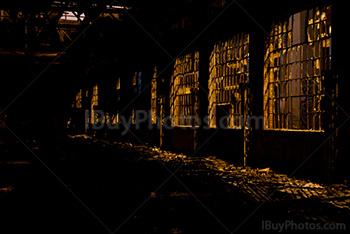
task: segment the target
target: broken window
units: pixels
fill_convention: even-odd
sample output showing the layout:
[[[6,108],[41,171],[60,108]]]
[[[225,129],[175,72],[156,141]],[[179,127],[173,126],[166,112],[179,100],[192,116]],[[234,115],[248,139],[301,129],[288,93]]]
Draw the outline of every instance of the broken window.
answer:
[[[142,83],[142,72],[135,72],[133,78],[132,84],[134,89],[134,93],[136,94],[140,94],[141,93]]]
[[[95,114],[94,109],[97,105],[98,107],[98,87],[97,83],[94,87],[93,85],[93,90],[91,100],[91,124],[97,124],[93,121],[95,120],[96,122],[98,118]]]
[[[0,10],[0,22],[11,20],[9,19],[11,18],[10,15],[9,11],[4,10]],[[19,18],[22,17],[23,13],[21,12],[19,12],[18,15]]]
[[[177,58],[175,62],[173,74],[171,78],[170,110],[172,126],[188,126],[197,125],[194,122],[197,116],[197,110],[199,105],[199,101],[196,90],[198,90],[199,86],[198,77],[199,79],[199,52],[196,52]]]
[[[209,105],[208,109],[209,117],[209,127],[217,127],[217,121],[221,121],[222,116],[227,116],[227,128],[241,128],[241,117],[243,113],[241,113],[241,93],[240,84],[249,82],[249,34],[245,33],[241,33],[228,40],[215,44],[210,56],[209,75],[209,80],[208,84],[209,92]]]
[[[91,107],[93,108],[94,106],[98,106],[98,85],[94,85],[96,86],[93,86],[93,90],[91,102]]]
[[[82,89],[80,89],[80,90],[76,95],[76,108],[82,108]]]
[[[151,83],[151,112],[152,124],[156,124],[157,122],[157,67],[154,68],[154,74]]]
[[[310,130],[322,130],[323,111],[321,108],[321,101],[324,96],[323,91],[323,84],[322,71],[331,69],[331,6],[319,7],[303,11],[290,16],[288,20],[274,24],[272,27],[270,36],[266,44],[266,54],[264,60],[264,111],[265,127],[269,129],[287,129]]]
[[[138,85],[137,84],[137,78],[138,74],[139,73],[135,72],[133,77],[132,84],[134,86]]]
[[[120,90],[121,85],[121,81],[120,78],[117,79],[116,90]]]
[[[64,11],[62,14],[62,15],[59,21],[61,21],[58,23],[66,22],[64,23],[68,22],[72,23],[71,22],[83,21],[85,17],[85,14],[83,13],[79,14],[78,12],[72,11]]]
[[[132,124],[136,124],[135,110],[135,108],[133,108],[132,111]]]

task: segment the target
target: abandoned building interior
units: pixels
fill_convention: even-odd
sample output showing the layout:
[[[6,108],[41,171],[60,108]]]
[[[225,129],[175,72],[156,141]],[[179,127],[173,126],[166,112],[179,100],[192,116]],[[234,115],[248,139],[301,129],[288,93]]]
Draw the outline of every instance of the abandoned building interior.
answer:
[[[30,91],[31,99],[22,98],[18,100],[21,110],[17,111],[5,106],[13,96],[8,89],[1,92],[1,118],[6,124],[25,127],[30,122],[43,127],[38,132],[44,132],[57,128],[72,134],[87,134],[140,144],[138,139],[151,145],[155,145],[181,152],[193,152],[197,150],[204,154],[215,154],[238,163],[243,163],[243,157],[247,159],[247,165],[264,165],[287,170],[292,165],[300,165],[322,142],[326,142],[304,166],[304,172],[311,171],[320,177],[344,176],[349,162],[349,151],[346,147],[350,127],[346,123],[349,111],[348,72],[345,66],[348,58],[343,49],[347,45],[344,15],[344,4],[339,1],[294,1],[284,8],[278,1],[259,3],[248,1],[227,9],[219,18],[218,13],[227,7],[232,1],[222,0],[203,1],[197,0],[184,0],[170,6],[158,0],[155,8],[140,1],[122,1],[114,5],[92,1],[81,4],[76,1],[49,1],[40,9],[23,11],[11,3],[1,4],[0,24],[5,36],[0,39],[6,47],[0,48],[0,57],[5,69],[15,70],[17,77],[26,77],[25,72],[15,66],[31,63],[31,74],[36,75],[47,66],[51,67],[42,80],[45,90],[36,86]],[[117,130],[106,127],[95,131],[91,126],[97,124],[118,125],[126,115],[133,118],[128,134],[122,134],[123,126]],[[145,124],[137,127],[137,110],[149,111],[152,128]],[[9,87],[16,87],[17,81],[10,79],[6,81]],[[97,118],[100,110],[105,113],[103,119]],[[208,22],[218,19],[206,29]],[[14,35],[19,35],[20,40],[13,40]],[[17,90],[29,83],[23,82]],[[73,42],[72,48],[64,49]]]

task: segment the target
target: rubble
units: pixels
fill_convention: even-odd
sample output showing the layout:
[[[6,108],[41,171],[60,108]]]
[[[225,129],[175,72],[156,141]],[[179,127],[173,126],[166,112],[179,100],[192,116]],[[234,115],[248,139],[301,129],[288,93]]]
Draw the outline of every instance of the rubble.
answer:
[[[0,186],[0,193],[8,193],[13,191],[15,189],[11,186],[7,186],[9,187],[3,187],[1,188]]]
[[[247,168],[237,167],[225,161],[214,156],[204,157],[188,157],[182,154],[176,154],[168,151],[164,151],[156,147],[149,147],[149,152],[144,146],[143,154],[145,160],[150,160],[154,161],[158,160],[163,163],[177,164],[181,166],[179,173],[189,176],[192,175],[214,175],[220,178],[223,183],[227,185],[228,189],[238,190],[250,196],[253,201],[257,203],[265,202],[266,200],[274,202],[279,201],[284,199],[288,200],[318,198],[324,203],[328,203],[339,208],[350,210],[350,189],[345,185],[333,185],[327,186],[309,181],[291,178],[284,174],[279,174],[268,168],[261,169],[245,167]],[[195,165],[196,170],[186,170],[186,165]]]
[[[115,145],[123,149],[137,152],[140,155],[137,160],[143,160],[161,163],[175,171],[181,176],[187,176],[206,177],[213,176],[225,186],[226,190],[231,191],[238,191],[246,195],[253,202],[260,204],[266,201],[273,202],[312,199],[318,199],[323,203],[330,204],[338,208],[350,210],[350,188],[342,184],[331,185],[327,186],[309,181],[289,177],[284,174],[279,174],[268,168],[262,169],[236,166],[214,156],[198,157],[194,157],[163,150],[158,147],[140,146],[135,146],[129,143],[122,143],[103,141],[103,144]]]

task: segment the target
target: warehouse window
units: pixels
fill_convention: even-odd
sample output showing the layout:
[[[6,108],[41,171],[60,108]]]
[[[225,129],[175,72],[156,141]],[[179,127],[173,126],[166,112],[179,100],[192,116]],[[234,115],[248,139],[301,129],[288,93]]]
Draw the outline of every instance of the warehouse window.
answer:
[[[199,104],[199,100],[196,91],[199,87],[198,76],[199,78],[199,52],[196,52],[177,58],[175,62],[173,74],[171,78],[171,92],[170,97],[171,119],[172,126],[192,126],[193,124],[192,120],[197,121],[193,120],[197,117],[197,111]]]
[[[93,88],[93,90],[91,102],[91,107],[93,108],[94,106],[98,106],[98,85],[95,85]]]
[[[142,72],[135,72],[133,78],[132,83],[135,95],[136,94],[141,94],[142,82]]]
[[[94,107],[97,106],[98,106],[98,85],[96,84],[97,85],[93,86],[93,90],[91,100],[91,124],[95,124],[97,123],[93,121],[97,121],[98,117],[96,115],[95,117]]]
[[[152,124],[156,124],[157,122],[157,67],[154,68],[154,74],[151,83],[151,112]]]
[[[139,73],[135,72],[133,77],[132,84],[134,86],[138,85],[137,84],[137,78],[138,74]]]
[[[269,129],[287,129],[310,130],[322,130],[323,111],[321,107],[321,101],[324,96],[322,83],[323,79],[321,73],[322,71],[331,69],[331,7],[324,7],[306,10],[290,16],[289,20],[274,24],[272,28],[270,37],[266,44],[266,50],[264,70],[264,109],[265,127]]]
[[[4,10],[0,10],[0,22],[6,21],[11,19],[9,12],[9,11]],[[22,12],[18,12],[18,17],[22,17],[23,15],[23,13]]]
[[[136,124],[136,119],[135,112],[135,108],[133,108],[132,111],[132,124]]]
[[[82,90],[80,89],[78,93],[76,95],[76,108],[80,109],[81,107],[82,109]]]
[[[120,90],[121,85],[121,81],[120,78],[117,79],[116,90]]]
[[[80,14],[78,12],[70,11],[64,11],[61,16],[60,21],[66,21],[64,22],[75,21],[80,21],[84,20],[85,17],[84,13]]]
[[[228,116],[227,121],[227,128],[241,128],[241,115],[242,117],[241,108],[241,96],[240,83],[249,83],[249,34],[241,33],[226,41],[215,44],[210,56],[209,75],[209,80],[208,84],[209,90],[209,105],[208,109],[209,115],[209,127],[217,127],[217,121],[221,121],[222,116]]]

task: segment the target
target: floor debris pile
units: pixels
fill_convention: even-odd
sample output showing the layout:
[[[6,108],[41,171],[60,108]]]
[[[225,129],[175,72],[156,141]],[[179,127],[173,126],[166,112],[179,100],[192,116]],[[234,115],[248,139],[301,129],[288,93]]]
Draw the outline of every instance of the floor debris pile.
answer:
[[[157,147],[141,145],[134,145],[130,143],[110,142],[102,140],[103,144],[109,144],[129,151],[133,151],[140,156],[136,160],[145,161],[153,161],[164,165],[181,178],[187,176],[207,179],[214,178],[225,187],[228,192],[236,193],[237,191],[244,195],[249,201],[257,204],[261,204],[267,202],[288,202],[312,200],[316,200],[324,204],[333,206],[342,210],[350,210],[350,188],[345,185],[325,185],[311,182],[311,181],[292,178],[284,174],[280,174],[275,172],[269,168],[262,169],[258,168],[242,167],[236,166],[214,156],[198,157],[200,156],[193,157],[164,150]],[[85,140],[89,138],[84,137]]]
[[[216,176],[223,182],[227,190],[239,191],[245,194],[249,195],[250,200],[257,203],[261,203],[267,201],[274,201],[308,199],[319,199],[324,203],[328,203],[339,208],[350,210],[350,188],[345,185],[333,185],[327,186],[315,183],[310,181],[291,178],[284,174],[279,174],[268,168],[263,169],[246,167],[238,167],[214,156],[202,157],[192,157],[163,150],[157,147],[135,146],[129,143],[114,143],[125,149],[131,150],[135,150],[142,155],[141,160],[157,161],[174,170],[181,176]]]

